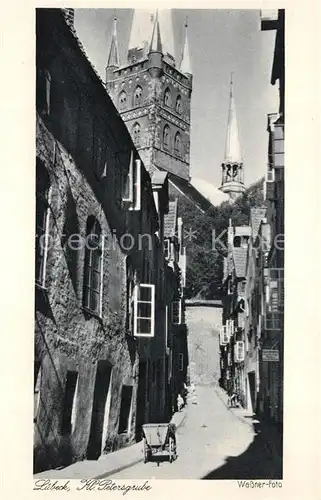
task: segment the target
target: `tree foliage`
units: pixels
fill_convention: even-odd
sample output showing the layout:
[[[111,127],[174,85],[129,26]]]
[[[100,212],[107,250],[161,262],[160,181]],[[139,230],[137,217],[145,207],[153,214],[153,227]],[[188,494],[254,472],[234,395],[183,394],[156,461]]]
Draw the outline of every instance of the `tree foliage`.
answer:
[[[187,261],[186,292],[187,298],[198,298],[211,299],[220,297],[223,268],[223,258],[226,254],[227,230],[230,218],[233,226],[248,225],[251,207],[264,207],[263,190],[263,178],[246,190],[244,194],[237,198],[234,203],[224,202],[217,206],[212,206],[206,213],[202,213],[190,203],[184,199],[180,199],[179,210],[184,222],[184,243],[186,247]],[[222,244],[214,240],[219,236]]]

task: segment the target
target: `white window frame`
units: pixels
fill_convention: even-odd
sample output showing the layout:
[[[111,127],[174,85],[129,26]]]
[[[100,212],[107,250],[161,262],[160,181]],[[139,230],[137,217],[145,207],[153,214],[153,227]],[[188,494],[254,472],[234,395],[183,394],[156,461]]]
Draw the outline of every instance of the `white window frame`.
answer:
[[[267,183],[271,183],[275,182],[275,172],[274,168],[272,169],[267,171],[266,181]]]
[[[133,201],[132,202],[132,206],[128,208],[133,211],[137,211],[141,210],[141,161],[142,160],[139,159],[135,160],[135,168],[133,172],[133,188],[132,186],[133,192],[132,197]]]
[[[245,348],[244,341],[236,341],[235,345],[234,358],[235,362],[243,362],[245,358]],[[240,356],[239,357],[240,346],[242,355]]]
[[[139,337],[154,337],[155,333],[155,284],[150,284],[143,283],[135,285],[134,294],[134,336]],[[138,316],[138,303],[151,303],[151,316],[146,318]],[[147,319],[151,321],[151,331],[148,333],[142,333],[138,332],[137,328],[137,324],[139,319]],[[140,288],[151,288],[151,301],[138,301],[138,293]]]
[[[172,324],[177,325],[181,325],[182,323],[182,303],[181,299],[179,300],[172,301],[171,308],[171,320]],[[176,319],[174,313],[174,304],[178,304],[178,321],[173,321]]]
[[[223,345],[227,345],[229,341],[228,334],[228,324],[224,325],[222,325],[220,332],[220,345],[225,346]]]

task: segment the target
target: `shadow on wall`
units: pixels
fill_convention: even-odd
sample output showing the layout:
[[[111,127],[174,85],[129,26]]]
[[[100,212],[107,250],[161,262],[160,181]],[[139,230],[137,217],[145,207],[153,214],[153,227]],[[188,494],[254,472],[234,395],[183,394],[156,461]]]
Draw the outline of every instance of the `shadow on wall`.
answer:
[[[255,420],[252,425],[256,433],[254,440],[244,453],[236,457],[227,457],[224,465],[208,473],[203,479],[218,480],[226,479],[233,480],[266,479],[277,480],[283,478],[283,462],[282,455],[283,455],[282,444],[283,440],[282,433],[277,432],[274,428],[274,444],[273,448],[268,444],[267,439],[268,428]]]

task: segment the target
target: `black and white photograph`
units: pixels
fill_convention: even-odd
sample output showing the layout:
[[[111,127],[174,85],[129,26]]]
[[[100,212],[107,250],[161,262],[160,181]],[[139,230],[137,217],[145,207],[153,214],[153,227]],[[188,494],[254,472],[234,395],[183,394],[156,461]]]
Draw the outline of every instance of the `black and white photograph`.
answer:
[[[146,479],[184,479],[262,481],[281,489],[283,477],[284,367],[284,229],[285,10],[172,8],[88,8],[37,8],[35,12],[35,221],[33,477],[37,485],[51,485],[56,480],[138,480],[148,490]]]

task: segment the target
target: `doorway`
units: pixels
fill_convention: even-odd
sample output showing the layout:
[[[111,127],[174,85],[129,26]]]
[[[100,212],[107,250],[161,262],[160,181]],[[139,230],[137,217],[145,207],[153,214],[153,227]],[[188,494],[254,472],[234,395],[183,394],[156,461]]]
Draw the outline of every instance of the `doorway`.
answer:
[[[112,369],[110,364],[106,361],[99,361],[97,367],[94,394],[92,411],[90,435],[87,450],[87,458],[90,460],[97,460],[101,454],[102,446],[103,429],[108,423],[105,418],[106,404],[107,396],[111,379],[111,373]]]
[[[140,362],[139,365],[138,389],[137,394],[137,399],[136,422],[136,428],[135,433],[136,437],[136,441],[140,441],[142,438],[142,426],[145,422],[146,398],[146,391],[147,383],[146,385],[147,366],[147,362]]]
[[[250,392],[251,408],[254,413],[256,412],[256,381],[255,372],[253,371],[248,373],[249,389]]]

